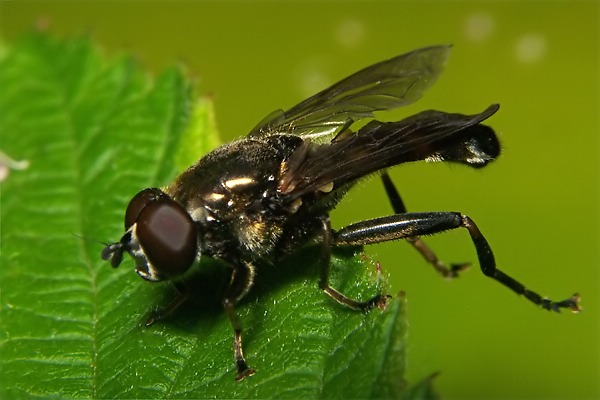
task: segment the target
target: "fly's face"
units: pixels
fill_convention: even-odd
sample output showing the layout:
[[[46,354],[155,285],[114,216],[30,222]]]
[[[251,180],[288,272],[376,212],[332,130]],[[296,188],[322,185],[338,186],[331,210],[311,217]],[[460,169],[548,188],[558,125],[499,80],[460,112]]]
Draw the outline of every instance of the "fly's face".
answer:
[[[150,281],[159,281],[180,276],[190,268],[196,259],[198,251],[198,236],[195,223],[185,209],[161,190],[156,188],[150,188],[139,192],[130,202],[125,213],[125,227],[126,231],[119,242],[107,245],[102,252],[102,258],[110,261],[114,268],[118,267],[122,261],[124,252],[128,252],[135,261],[137,273],[143,278]]]

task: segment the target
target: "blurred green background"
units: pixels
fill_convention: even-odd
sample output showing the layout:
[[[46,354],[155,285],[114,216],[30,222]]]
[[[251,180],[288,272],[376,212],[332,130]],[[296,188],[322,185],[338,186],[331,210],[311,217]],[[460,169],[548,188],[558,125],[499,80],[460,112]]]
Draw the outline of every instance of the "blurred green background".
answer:
[[[488,121],[501,136],[504,153],[498,161],[481,171],[439,164],[414,164],[394,169],[391,174],[411,211],[460,211],[473,217],[492,245],[500,268],[538,292],[560,301],[578,290],[583,296],[584,313],[556,315],[540,310],[484,276],[474,267],[455,281],[443,281],[408,245],[400,242],[369,247],[368,252],[392,276],[393,290],[407,292],[410,324],[408,357],[409,379],[414,382],[438,370],[437,389],[446,398],[596,398],[600,396],[598,204],[600,112],[599,47],[599,1],[514,1],[282,2],[142,2],[44,2],[0,2],[0,38],[8,42],[38,25],[60,36],[88,33],[111,54],[131,53],[146,67],[157,72],[180,61],[198,81],[198,93],[212,95],[216,106],[217,122],[224,141],[243,135],[274,108],[288,108],[327,85],[371,63],[429,44],[452,43],[454,47],[448,67],[440,80],[417,105],[378,116],[382,119],[400,118],[427,108],[475,114],[494,102],[502,104],[499,113]],[[340,227],[353,221],[392,213],[378,179],[362,183],[333,214],[333,226]],[[442,259],[451,263],[477,260],[466,231],[458,231],[426,239]]]

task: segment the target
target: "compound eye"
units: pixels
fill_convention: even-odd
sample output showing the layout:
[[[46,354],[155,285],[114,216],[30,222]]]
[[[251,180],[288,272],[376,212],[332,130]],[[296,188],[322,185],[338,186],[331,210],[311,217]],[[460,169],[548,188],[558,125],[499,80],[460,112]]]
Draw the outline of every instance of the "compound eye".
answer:
[[[125,230],[127,231],[133,224],[137,222],[139,216],[143,209],[149,204],[157,200],[162,198],[169,199],[169,197],[161,190],[157,188],[148,188],[141,191],[134,196],[130,202],[126,210],[125,217]]]
[[[156,281],[176,276],[186,272],[195,260],[197,252],[197,235],[195,223],[181,205],[164,195],[164,198],[147,203],[143,208],[137,218],[136,233],[139,242],[149,262],[149,271],[137,271],[141,276],[151,274]]]

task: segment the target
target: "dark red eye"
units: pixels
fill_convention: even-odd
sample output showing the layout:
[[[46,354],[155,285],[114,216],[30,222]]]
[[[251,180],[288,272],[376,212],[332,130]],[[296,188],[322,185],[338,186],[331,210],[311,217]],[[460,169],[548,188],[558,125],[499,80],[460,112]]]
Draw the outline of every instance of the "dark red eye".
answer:
[[[195,223],[182,206],[163,193],[164,197],[157,199],[146,204],[137,217],[136,236],[149,262],[148,268],[156,271],[139,271],[157,275],[157,280],[169,278],[183,273],[188,270],[195,260],[197,252],[197,236]]]
[[[133,197],[128,206],[126,211],[125,218],[125,230],[129,230],[130,227],[135,223],[136,223],[139,216],[143,209],[150,203],[162,198],[169,199],[168,195],[167,195],[161,190],[157,188],[148,188],[141,191]]]

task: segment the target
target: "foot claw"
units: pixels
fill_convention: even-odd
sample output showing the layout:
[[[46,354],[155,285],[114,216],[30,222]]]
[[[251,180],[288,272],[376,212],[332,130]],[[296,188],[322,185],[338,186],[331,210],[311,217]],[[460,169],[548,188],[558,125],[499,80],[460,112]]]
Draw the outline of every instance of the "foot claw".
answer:
[[[155,310],[148,314],[148,315],[144,323],[145,326],[148,327],[152,325],[158,321],[162,319],[162,315],[160,311],[161,310]]]
[[[238,382],[242,380],[247,377],[254,375],[256,371],[252,368],[248,367],[245,363],[242,366],[238,365],[238,371],[235,380]]]
[[[568,299],[558,302],[554,302],[548,299],[543,299],[541,305],[545,309],[557,312],[560,312],[562,308],[568,309],[575,313],[579,313],[582,309],[579,304],[580,296],[576,293]]]
[[[470,268],[472,264],[470,263],[461,263],[459,264],[451,264],[451,272],[455,275],[453,276],[458,276],[458,273],[468,269]]]
[[[567,308],[573,312],[577,313],[583,310],[582,309],[579,304],[580,298],[579,294],[577,293],[576,293],[568,299],[561,302],[557,303],[557,306],[561,308]]]
[[[389,301],[392,297],[391,295],[387,294],[381,294],[374,297],[370,300],[367,302],[367,306],[366,309],[370,309],[376,307],[382,310],[385,310]]]

